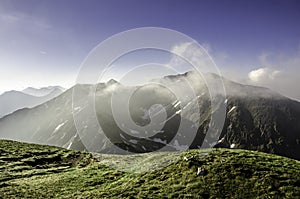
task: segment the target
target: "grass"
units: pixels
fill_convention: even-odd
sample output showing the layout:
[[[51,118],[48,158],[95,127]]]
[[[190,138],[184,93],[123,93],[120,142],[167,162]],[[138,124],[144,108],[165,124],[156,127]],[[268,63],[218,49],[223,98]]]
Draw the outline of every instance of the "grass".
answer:
[[[214,149],[209,151],[201,150],[192,150],[180,153],[153,153],[125,156],[105,155],[97,154],[93,156],[88,153],[63,149],[55,147],[27,144],[2,140],[0,144],[0,198],[300,198],[300,161],[274,155],[244,150]],[[166,162],[166,167],[156,169],[152,167]],[[125,163],[131,163],[133,158],[138,163],[131,165]],[[124,168],[119,170],[113,168],[117,166]],[[204,156],[198,155],[202,153],[208,153]]]

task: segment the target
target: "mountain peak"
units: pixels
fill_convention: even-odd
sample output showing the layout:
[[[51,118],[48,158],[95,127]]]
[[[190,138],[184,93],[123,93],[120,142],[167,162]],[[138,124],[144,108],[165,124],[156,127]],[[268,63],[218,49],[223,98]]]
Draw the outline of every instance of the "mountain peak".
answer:
[[[106,83],[107,85],[120,84],[119,82],[113,79],[111,79]]]

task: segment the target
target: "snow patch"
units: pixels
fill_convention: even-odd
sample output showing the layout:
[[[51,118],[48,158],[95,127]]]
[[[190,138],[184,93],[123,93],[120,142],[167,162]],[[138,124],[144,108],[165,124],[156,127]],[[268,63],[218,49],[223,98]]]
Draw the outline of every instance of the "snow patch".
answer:
[[[70,149],[73,143],[73,142],[75,139],[77,135],[75,135],[62,147],[69,149]]]
[[[172,102],[174,103],[172,104],[175,109],[179,104],[180,106],[180,101],[174,101],[176,102]]]
[[[126,140],[126,139],[123,134],[120,134],[120,137],[125,140]]]
[[[139,135],[139,132],[135,130],[130,129],[130,133],[133,134],[137,135],[138,133]]]
[[[80,105],[79,107],[74,107],[75,112],[76,111],[81,109]]]
[[[152,140],[152,141],[164,144],[167,144],[167,141],[165,140],[163,140],[159,138],[155,138],[153,139]]]
[[[73,143],[72,140],[67,147],[67,149],[70,149]]]
[[[225,137],[224,137],[220,139],[217,143],[222,143],[225,139]]]
[[[237,106],[233,106],[228,112],[228,114],[237,108],[235,107]]]
[[[136,140],[131,139],[131,140],[128,141],[133,144],[137,144],[139,142]]]
[[[175,114],[180,114],[182,110],[178,110],[178,112],[177,110]]]
[[[68,120],[60,124],[54,129],[53,133],[55,133],[63,126],[68,122]]]

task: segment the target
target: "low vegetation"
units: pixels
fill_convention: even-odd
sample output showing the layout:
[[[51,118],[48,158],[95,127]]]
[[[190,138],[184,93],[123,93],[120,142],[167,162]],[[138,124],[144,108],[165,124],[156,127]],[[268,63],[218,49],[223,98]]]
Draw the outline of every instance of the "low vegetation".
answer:
[[[164,156],[176,157],[176,161],[171,162],[168,166],[148,172],[128,172],[117,170],[107,166],[110,161],[126,162],[131,156],[97,155],[93,156],[88,153],[63,149],[56,147],[45,146],[2,140],[0,144],[0,198],[296,198],[300,196],[300,161],[265,153],[242,150],[218,149],[206,150],[191,150],[180,153],[164,153]],[[142,157],[146,155],[148,159],[159,160],[159,153],[138,154]]]

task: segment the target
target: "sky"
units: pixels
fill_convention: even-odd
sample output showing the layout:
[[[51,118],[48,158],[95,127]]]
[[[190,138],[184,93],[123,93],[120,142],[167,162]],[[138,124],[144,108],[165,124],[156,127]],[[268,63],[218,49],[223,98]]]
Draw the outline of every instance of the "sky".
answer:
[[[250,1],[228,0],[186,0],[164,0],[160,1],[140,0],[109,1],[99,0],[25,0],[0,0],[0,93],[10,90],[21,90],[29,86],[38,87],[53,85],[60,85],[67,88],[74,84],[81,65],[89,53],[93,49],[101,42],[115,34],[134,28],[147,27],[160,27],[172,29],[183,33],[194,39],[204,46],[215,62],[224,76],[241,83],[268,87],[278,92],[294,99],[300,100],[300,34],[300,1],[294,0],[254,0]]]

